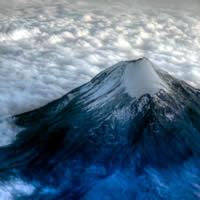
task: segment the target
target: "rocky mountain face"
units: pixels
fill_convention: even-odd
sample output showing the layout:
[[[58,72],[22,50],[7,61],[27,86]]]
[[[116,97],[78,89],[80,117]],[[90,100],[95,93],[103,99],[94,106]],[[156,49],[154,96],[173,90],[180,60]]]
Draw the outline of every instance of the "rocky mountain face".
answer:
[[[37,188],[36,192],[29,197],[19,197],[23,199],[98,199],[129,199],[160,199],[200,199],[200,172],[199,167],[200,139],[200,91],[158,69],[146,57],[138,60],[121,62],[109,68],[98,75],[89,82],[65,95],[61,98],[37,110],[22,114],[14,117],[17,125],[25,128],[18,135],[14,143],[0,149],[0,167],[2,180],[8,180],[16,176],[23,177]]]

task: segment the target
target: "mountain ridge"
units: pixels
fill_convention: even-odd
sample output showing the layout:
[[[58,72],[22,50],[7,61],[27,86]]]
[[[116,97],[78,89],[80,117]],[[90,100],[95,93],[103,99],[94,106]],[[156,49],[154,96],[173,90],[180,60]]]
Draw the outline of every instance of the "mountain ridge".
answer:
[[[107,92],[108,94],[110,89],[111,90],[112,90],[112,86],[116,88],[113,89],[122,90],[119,92],[128,93],[126,94],[133,98],[138,98],[144,94],[145,94],[145,89],[148,88],[151,90],[151,82],[154,83],[158,83],[158,88],[156,85],[150,93],[152,94],[158,92],[160,88],[161,89],[168,90],[165,88],[167,88],[166,84],[161,83],[163,82],[160,77],[160,73],[154,69],[153,63],[146,58],[144,57],[145,58],[140,58],[136,60],[122,61],[106,69],[98,74],[90,81],[77,88],[74,89],[62,97],[51,102],[45,106],[41,107],[43,108],[50,107],[54,107],[52,112],[54,113],[58,111],[67,105],[77,94],[80,90],[91,90],[89,89],[96,85],[100,85],[100,89],[98,88],[95,89],[100,91],[99,94],[100,96],[102,91],[104,94],[102,94],[103,96]],[[136,68],[138,63],[138,67],[142,68],[142,69],[141,73],[145,73],[144,71],[144,67],[140,64],[144,62],[148,72],[148,68],[151,68],[150,71],[153,75],[155,76],[155,73],[158,80],[159,81],[155,81],[151,79],[150,78],[150,83],[141,83],[143,82],[141,81],[146,82],[145,77],[147,74],[143,77],[142,76],[143,74],[140,75],[140,70],[139,72],[139,76],[140,80],[138,81],[137,79],[134,83],[134,78],[138,79],[137,78],[138,72],[135,77],[128,77],[128,79],[133,79],[131,80],[126,81],[126,76],[131,75],[132,75],[134,71],[130,73],[127,72],[132,68]],[[137,84],[138,88],[132,88],[137,90],[137,92],[131,90],[128,82],[130,82],[130,84]],[[32,111],[17,115],[13,118],[18,118],[29,113],[33,113]],[[146,88],[141,86],[136,82],[138,82],[142,84],[143,85],[147,85]],[[45,111],[48,112],[52,109],[47,108],[49,109]],[[40,108],[35,110],[36,112],[40,110]],[[115,82],[115,86],[111,85]],[[141,88],[142,92],[140,94],[140,90]],[[106,82],[102,84],[103,80],[104,81]],[[106,88],[109,91],[106,91],[105,92]],[[106,78],[110,81],[105,80]],[[114,76],[115,77],[110,77],[110,76]],[[132,94],[136,94],[135,96]],[[135,65],[136,62],[136,67]]]
[[[135,199],[174,200],[180,199],[189,200],[198,198],[199,187],[189,187],[187,195],[183,197],[182,195],[185,188],[192,184],[200,185],[198,181],[200,164],[199,160],[200,152],[200,91],[179,80],[159,70],[153,71],[159,79],[149,79],[148,84],[152,81],[158,85],[149,93],[142,92],[139,96],[130,94],[124,84],[124,74],[127,68],[134,67],[137,62],[145,64],[141,69],[146,69],[146,59],[134,61],[127,61],[119,63],[97,75],[94,79],[50,104],[37,110],[19,115],[14,117],[16,124],[25,128],[18,135],[14,143],[0,149],[0,177],[22,176],[27,180],[35,183],[35,187],[42,191],[41,186],[55,188],[56,193],[37,193],[32,195],[31,199],[83,199],[90,200],[93,192],[98,191],[100,199],[109,198],[111,193],[116,194],[112,199],[117,200],[121,198],[129,200]],[[195,171],[195,179],[184,179],[180,173],[176,187],[182,188],[173,195],[172,190],[173,186],[165,187],[161,183],[169,174],[173,174],[179,169],[184,170],[189,163]],[[67,184],[63,181],[63,176],[67,176]],[[132,176],[131,181],[127,178],[127,173]],[[119,186],[122,176],[124,184]],[[100,183],[105,184],[106,188],[102,187]],[[131,83],[138,83],[138,80],[134,81]],[[154,182],[154,177],[159,182]],[[139,181],[140,188],[136,181]]]

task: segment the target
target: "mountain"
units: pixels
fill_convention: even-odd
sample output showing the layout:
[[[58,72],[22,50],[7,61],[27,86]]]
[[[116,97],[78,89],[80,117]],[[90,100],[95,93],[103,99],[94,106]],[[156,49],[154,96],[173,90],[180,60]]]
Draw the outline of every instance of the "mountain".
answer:
[[[200,91],[160,70],[146,58],[133,61],[127,61],[121,62],[107,69],[99,74],[89,82],[65,95],[61,98],[39,109],[13,117],[17,125],[23,127],[14,143],[0,149],[0,174],[1,180],[9,180],[15,177],[22,177],[38,189],[30,196],[20,197],[20,199],[78,199],[95,200],[106,199],[110,200],[127,199],[136,199],[140,200],[147,199],[169,200],[178,199],[200,199],[200,165],[199,161],[200,147]]]

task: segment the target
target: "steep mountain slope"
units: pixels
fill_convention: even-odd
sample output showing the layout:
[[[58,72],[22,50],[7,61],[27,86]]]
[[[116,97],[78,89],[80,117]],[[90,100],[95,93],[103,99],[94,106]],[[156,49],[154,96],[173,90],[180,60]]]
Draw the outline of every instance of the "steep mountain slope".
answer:
[[[6,147],[0,149],[0,168],[3,180],[18,176],[23,177],[34,184],[38,191],[29,198],[36,199],[144,199],[198,199],[200,194],[199,171],[200,135],[200,91],[160,71],[146,58],[133,61],[121,62],[102,72],[89,82],[46,106],[34,111],[15,116],[16,124],[25,128],[18,136],[14,143]],[[185,179],[182,173],[187,165],[191,165],[190,169],[195,173]],[[174,181],[174,185],[166,185],[167,180],[170,182]],[[182,196],[186,187],[188,195]],[[177,185],[174,180],[174,173],[177,177]],[[173,189],[179,187],[176,193]],[[45,186],[50,189],[44,191]]]

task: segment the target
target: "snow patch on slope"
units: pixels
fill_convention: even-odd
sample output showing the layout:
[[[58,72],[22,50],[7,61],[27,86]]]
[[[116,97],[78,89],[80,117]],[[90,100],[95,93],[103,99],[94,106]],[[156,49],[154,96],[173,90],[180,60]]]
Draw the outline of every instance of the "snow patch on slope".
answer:
[[[167,90],[167,86],[164,82],[159,76],[154,69],[153,65],[152,64],[148,59],[144,58],[143,58],[136,61],[128,61],[128,63],[126,66],[124,74],[124,85],[126,89],[126,90],[131,97],[139,98],[140,97],[144,94],[148,94],[152,95],[158,92],[162,89]]]

